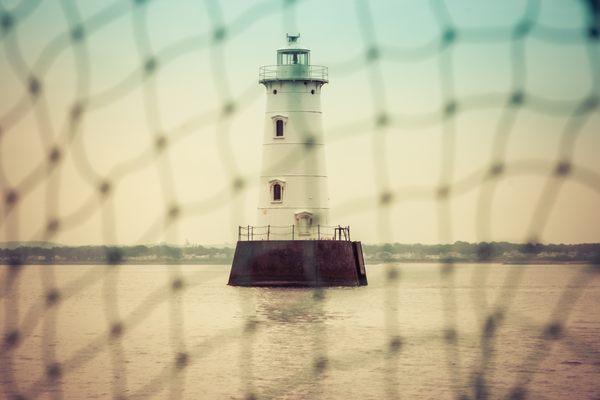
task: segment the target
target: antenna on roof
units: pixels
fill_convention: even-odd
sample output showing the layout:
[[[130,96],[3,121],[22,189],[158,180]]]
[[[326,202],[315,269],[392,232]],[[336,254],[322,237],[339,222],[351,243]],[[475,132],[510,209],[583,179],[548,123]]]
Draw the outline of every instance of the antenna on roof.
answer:
[[[288,45],[291,46],[297,44],[300,35],[299,33],[297,34],[287,34]]]

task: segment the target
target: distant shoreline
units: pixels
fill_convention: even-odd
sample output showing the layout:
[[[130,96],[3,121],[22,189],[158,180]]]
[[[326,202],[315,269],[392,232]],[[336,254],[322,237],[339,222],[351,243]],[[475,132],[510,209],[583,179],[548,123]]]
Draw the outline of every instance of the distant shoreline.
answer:
[[[176,265],[193,265],[230,266],[232,262],[216,261],[183,261],[179,262],[171,261],[142,261],[129,260],[122,261],[117,264],[106,262],[38,262],[19,263],[18,265],[31,266],[49,265],[64,266],[72,265],[83,266],[102,266],[117,265],[150,266],[161,265],[165,266]],[[490,264],[511,266],[542,265],[589,265],[590,263],[586,261],[525,261],[521,262],[513,261],[498,261],[454,260],[452,264]],[[384,261],[366,262],[367,266],[373,266],[391,264],[446,264],[446,261],[422,260],[396,260],[394,261]],[[0,262],[0,266],[10,266],[15,264]]]
[[[470,243],[460,241],[450,244],[427,245],[419,244],[401,244],[397,243],[376,245],[363,244],[363,251],[366,265],[398,263],[399,264],[417,263],[450,264],[480,264],[529,265],[545,265],[600,264],[600,243],[566,244],[555,244],[492,242]],[[125,246],[100,245],[96,246],[63,246],[45,242],[12,242],[0,244],[0,265],[187,265],[231,265],[235,251],[235,247],[209,247],[198,245],[177,246],[165,244]]]

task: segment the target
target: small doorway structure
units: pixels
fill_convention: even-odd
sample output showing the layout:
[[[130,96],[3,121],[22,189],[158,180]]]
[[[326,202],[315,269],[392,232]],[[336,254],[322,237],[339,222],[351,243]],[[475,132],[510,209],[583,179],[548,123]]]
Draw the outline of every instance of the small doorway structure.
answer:
[[[301,236],[307,236],[311,235],[311,233],[313,222],[313,214],[307,211],[302,211],[295,214],[296,224],[298,227],[298,234]]]

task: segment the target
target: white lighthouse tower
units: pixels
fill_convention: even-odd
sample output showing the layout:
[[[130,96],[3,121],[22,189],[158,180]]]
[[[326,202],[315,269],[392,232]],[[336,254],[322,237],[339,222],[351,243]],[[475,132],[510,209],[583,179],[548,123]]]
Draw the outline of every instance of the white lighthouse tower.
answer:
[[[310,65],[310,51],[298,45],[299,35],[287,35],[288,46],[277,51],[277,65],[260,67],[259,82],[265,86],[267,95],[263,142],[263,156],[259,191],[258,226],[238,226],[238,239],[228,282],[232,286],[322,287],[368,285],[361,242],[350,240],[350,226],[329,226],[329,204],[321,112],[320,95],[322,86],[328,82],[327,67]]]
[[[287,34],[287,47],[277,50],[277,65],[260,67],[259,82],[265,86],[267,97],[263,139],[262,168],[260,180],[258,214],[258,225],[272,227],[272,236],[291,228],[295,234],[294,239],[315,239],[321,226],[329,225],[329,206],[320,96],[323,85],[328,82],[327,67],[310,65],[310,51],[298,44],[299,35],[291,35]]]

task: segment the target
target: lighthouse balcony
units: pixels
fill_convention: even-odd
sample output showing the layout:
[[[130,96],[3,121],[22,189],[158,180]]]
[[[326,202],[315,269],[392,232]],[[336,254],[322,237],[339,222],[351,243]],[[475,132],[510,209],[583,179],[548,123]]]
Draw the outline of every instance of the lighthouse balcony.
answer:
[[[350,234],[350,226],[332,226],[318,225],[306,226],[302,224],[297,225],[289,225],[241,226],[238,227],[238,241],[265,241],[282,240],[324,240],[347,241],[351,241]]]
[[[324,66],[297,64],[291,64],[289,65],[273,65],[260,67],[259,72],[259,82],[263,84],[276,81],[295,81],[299,80],[316,81],[323,83],[328,83],[328,68]]]

